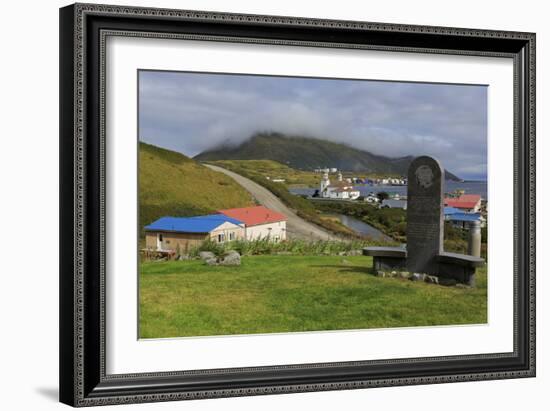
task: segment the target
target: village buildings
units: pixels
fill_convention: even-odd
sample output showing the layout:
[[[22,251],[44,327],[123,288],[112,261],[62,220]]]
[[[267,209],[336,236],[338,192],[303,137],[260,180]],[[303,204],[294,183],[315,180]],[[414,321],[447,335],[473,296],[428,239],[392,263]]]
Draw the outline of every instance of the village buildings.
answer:
[[[469,229],[471,222],[479,222],[481,227],[485,227],[486,223],[486,220],[482,214],[482,202],[480,194],[464,194],[462,193],[456,197],[449,196],[444,199],[445,208],[444,209],[444,218],[448,221],[455,227],[465,229]]]
[[[480,212],[481,208],[481,196],[478,194],[463,194],[457,197],[445,197],[444,202],[445,206],[452,207],[460,210],[467,213],[476,213]]]
[[[257,206],[253,207],[237,208],[222,210],[217,211],[227,217],[231,217],[244,223],[245,231],[245,238],[248,240],[254,240],[268,238],[275,242],[281,241],[286,239],[286,217],[282,214],[269,209],[263,206]]]
[[[465,212],[457,208],[448,206],[444,208],[444,219],[450,222],[454,227],[464,229],[469,229],[471,222],[479,221],[481,227],[485,227],[486,221],[484,217],[479,213],[469,212]]]
[[[330,181],[328,173],[324,173],[320,183],[319,196],[322,198],[335,199],[354,200],[360,197],[360,191],[354,188],[353,184],[347,180],[343,180],[341,173],[338,173],[338,179],[332,182]]]
[[[198,246],[204,241],[208,240],[220,243],[244,238],[244,223],[235,219],[226,216],[222,214],[209,215],[192,217],[162,217],[151,224],[144,227],[145,231],[146,248],[152,250],[160,251],[179,250],[183,252],[188,252],[193,247]]]
[[[276,242],[286,239],[286,216],[262,206],[220,210],[217,214],[189,217],[162,217],[145,227],[145,245],[147,249],[158,251],[175,251],[188,252],[191,248],[199,246],[202,242],[209,240],[218,243],[224,243],[229,241],[242,240],[268,239]]]

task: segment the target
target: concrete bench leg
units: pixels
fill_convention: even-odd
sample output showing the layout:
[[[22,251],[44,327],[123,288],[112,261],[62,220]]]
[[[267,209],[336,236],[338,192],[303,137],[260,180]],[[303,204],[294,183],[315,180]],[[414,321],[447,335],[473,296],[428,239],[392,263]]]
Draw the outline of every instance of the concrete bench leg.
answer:
[[[406,259],[402,258],[389,257],[385,257],[375,256],[373,260],[374,271],[389,271],[397,269],[406,269]]]

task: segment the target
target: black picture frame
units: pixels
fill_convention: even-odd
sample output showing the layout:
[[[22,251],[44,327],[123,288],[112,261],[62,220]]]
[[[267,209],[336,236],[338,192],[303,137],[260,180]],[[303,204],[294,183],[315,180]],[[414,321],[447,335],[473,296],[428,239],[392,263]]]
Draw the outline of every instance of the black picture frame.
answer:
[[[60,401],[75,406],[83,406],[297,392],[528,377],[535,376],[535,33],[328,20],[85,4],[75,4],[60,9],[60,362]],[[514,352],[400,360],[381,360],[339,363],[288,365],[200,371],[184,370],[126,375],[106,375],[105,370],[105,311],[104,286],[105,264],[104,153],[103,54],[105,37],[109,35],[135,35],[174,38],[196,36],[224,41],[366,49],[513,58],[514,64],[514,218],[514,294]]]

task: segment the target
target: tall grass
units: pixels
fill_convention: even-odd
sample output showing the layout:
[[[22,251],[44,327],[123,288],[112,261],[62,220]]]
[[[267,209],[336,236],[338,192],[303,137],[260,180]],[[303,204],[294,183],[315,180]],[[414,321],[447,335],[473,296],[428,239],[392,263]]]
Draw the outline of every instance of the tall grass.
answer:
[[[276,242],[273,242],[267,238],[248,241],[246,240],[238,240],[220,244],[207,239],[199,246],[190,250],[190,257],[197,257],[201,251],[208,251],[212,252],[216,255],[221,255],[230,250],[234,250],[238,252],[242,255],[268,255],[281,253],[295,255],[336,255],[343,252],[348,252],[356,250],[361,250],[363,247],[375,245],[387,245],[387,242],[367,241],[362,240],[340,241],[329,241],[323,240],[315,241],[311,241],[299,239],[293,239]]]

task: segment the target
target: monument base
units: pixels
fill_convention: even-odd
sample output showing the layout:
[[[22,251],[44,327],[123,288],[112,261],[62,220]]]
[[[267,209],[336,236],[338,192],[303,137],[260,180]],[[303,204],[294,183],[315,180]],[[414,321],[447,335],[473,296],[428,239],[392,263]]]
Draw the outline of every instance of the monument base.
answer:
[[[373,266],[376,271],[385,271],[402,270],[406,269],[406,258],[380,257],[376,257],[376,255],[373,259]]]
[[[471,286],[475,286],[475,271],[477,267],[483,266],[485,262],[482,258],[461,254],[444,252],[435,256],[438,270],[436,275],[439,279],[439,284],[448,284],[461,283]],[[376,271],[390,271],[400,269],[406,269],[407,265],[407,253],[406,249],[398,247],[367,247],[363,249],[363,255],[373,257],[373,269]]]
[[[476,268],[484,265],[485,263],[483,259],[475,256],[445,252],[440,254],[436,257],[439,268],[439,277],[453,279],[460,283],[467,284],[471,286],[475,286],[475,278],[474,276]]]
[[[390,271],[400,269],[406,269],[406,251],[404,248],[396,247],[368,247],[363,249],[363,255],[369,255],[373,257],[373,266],[375,271]]]

